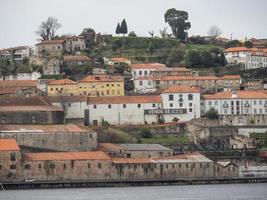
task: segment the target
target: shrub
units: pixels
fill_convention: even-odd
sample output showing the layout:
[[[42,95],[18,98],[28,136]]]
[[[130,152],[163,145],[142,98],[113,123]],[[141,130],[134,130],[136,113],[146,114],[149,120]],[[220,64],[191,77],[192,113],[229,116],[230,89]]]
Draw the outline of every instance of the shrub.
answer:
[[[148,129],[142,129],[141,131],[140,129],[140,134],[142,138],[151,138],[152,136],[152,134],[150,130]]]
[[[208,117],[210,119],[218,119],[219,117],[218,112],[215,108],[211,107],[206,113],[206,117]]]

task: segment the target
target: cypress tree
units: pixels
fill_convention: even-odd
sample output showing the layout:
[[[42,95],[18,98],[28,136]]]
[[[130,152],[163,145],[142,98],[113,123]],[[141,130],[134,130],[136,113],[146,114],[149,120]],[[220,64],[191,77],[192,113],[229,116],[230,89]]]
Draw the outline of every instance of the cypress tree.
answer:
[[[121,29],[120,33],[125,34],[129,33],[128,32],[127,24],[124,18],[121,23],[120,31]]]
[[[119,23],[118,22],[115,33],[118,34],[122,33],[121,32],[121,27]]]

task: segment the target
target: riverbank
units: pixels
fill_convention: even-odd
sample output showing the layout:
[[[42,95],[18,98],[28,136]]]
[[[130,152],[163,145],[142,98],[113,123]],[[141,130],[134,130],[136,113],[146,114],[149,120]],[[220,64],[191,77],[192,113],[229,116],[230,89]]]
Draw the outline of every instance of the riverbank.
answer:
[[[147,180],[115,180],[109,181],[105,180],[101,181],[43,181],[21,182],[3,182],[2,185],[5,190],[16,189],[38,189],[61,188],[78,188],[101,187],[119,187],[142,186],[158,186],[181,185],[194,185],[217,184],[230,184],[253,183],[267,183],[267,177],[259,178],[254,178],[250,177],[248,178],[218,178],[214,179],[208,178],[180,179],[169,179]]]

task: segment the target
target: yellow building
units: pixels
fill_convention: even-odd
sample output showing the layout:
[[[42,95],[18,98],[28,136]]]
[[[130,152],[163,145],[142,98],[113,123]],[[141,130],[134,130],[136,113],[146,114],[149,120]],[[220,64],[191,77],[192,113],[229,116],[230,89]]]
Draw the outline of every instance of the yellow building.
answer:
[[[122,76],[99,75],[90,75],[83,79],[79,82],[79,89],[80,95],[95,96],[124,96],[124,80]]]
[[[60,80],[55,80],[48,83],[47,92],[49,96],[68,96],[79,95],[78,90],[79,88],[78,83],[69,79],[62,79]]]
[[[78,83],[69,79],[55,80],[48,83],[48,90],[47,92],[49,96],[79,96],[77,95],[84,96],[124,96],[124,80],[122,76],[99,75],[90,75],[79,81]]]

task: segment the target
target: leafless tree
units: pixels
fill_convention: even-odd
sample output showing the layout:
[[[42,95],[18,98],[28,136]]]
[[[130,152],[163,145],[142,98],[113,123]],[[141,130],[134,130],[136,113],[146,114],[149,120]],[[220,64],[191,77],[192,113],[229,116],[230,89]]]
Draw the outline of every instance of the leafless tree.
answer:
[[[164,27],[161,31],[160,29],[159,32],[162,38],[167,38],[168,36],[168,35],[167,31],[168,27]]]
[[[41,40],[50,40],[54,38],[57,30],[61,27],[61,25],[56,18],[52,17],[47,17],[49,18],[45,21],[43,21],[39,27],[39,28],[36,32],[41,38]]]
[[[214,25],[210,27],[208,31],[208,37],[209,35],[212,41],[214,40],[222,34],[222,31],[218,26]]]
[[[149,34],[152,38],[154,35],[154,31],[152,30],[147,32],[149,33]]]

